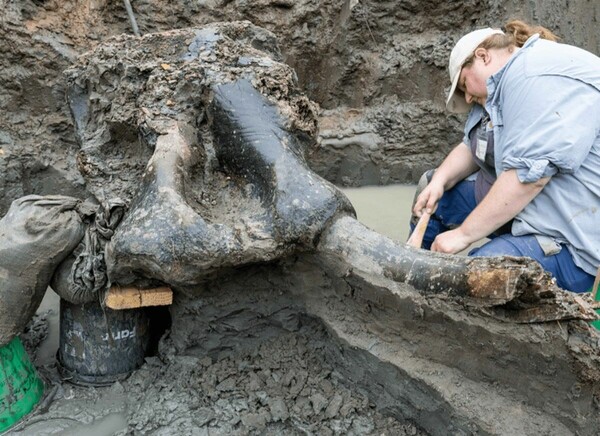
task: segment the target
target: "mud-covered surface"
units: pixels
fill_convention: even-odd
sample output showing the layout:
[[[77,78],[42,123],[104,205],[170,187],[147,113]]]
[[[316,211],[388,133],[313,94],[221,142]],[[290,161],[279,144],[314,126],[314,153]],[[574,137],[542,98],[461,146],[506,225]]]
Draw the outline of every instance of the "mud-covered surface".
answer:
[[[375,406],[365,395],[347,388],[349,382],[324,358],[326,348],[332,346],[329,339],[318,325],[308,325],[295,332],[285,333],[271,339],[252,350],[227,356],[220,356],[214,361],[209,357],[179,357],[166,365],[156,362],[148,364],[128,381],[128,386],[134,386],[138,393],[132,396],[133,404],[138,404],[130,412],[130,427],[139,432],[148,433],[158,428],[181,434],[188,432],[190,428],[206,427],[211,434],[213,429],[223,434],[244,434],[257,432],[263,434],[410,434],[421,434],[413,425],[383,416],[375,410]],[[174,381],[178,389],[169,393]],[[174,402],[178,406],[171,411]]]
[[[428,274],[428,258],[447,266],[443,255],[417,254],[347,222],[352,211],[332,185],[317,179],[304,162],[304,147],[313,168],[334,182],[353,185],[414,180],[461,138],[460,119],[444,114],[445,65],[450,46],[464,31],[520,12],[597,53],[595,22],[599,6],[583,1],[571,2],[567,14],[563,2],[393,2],[304,0],[133,2],[143,38],[125,36],[130,27],[120,3],[97,0],[4,2],[0,33],[5,54],[0,63],[6,75],[0,89],[0,210],[25,193],[120,196],[133,203],[114,239],[126,241],[108,273],[125,280],[152,279],[174,287],[175,303],[169,308],[173,325],[158,345],[158,352],[128,379],[105,389],[74,387],[61,377],[52,358],[39,368],[48,385],[47,394],[34,413],[12,431],[16,434],[87,434],[98,429],[105,434],[419,434],[422,430],[435,434],[596,434],[600,417],[600,336],[589,325],[590,304],[554,292],[525,293],[531,306],[515,305],[513,296],[482,305],[448,285],[429,289],[431,282],[446,277],[464,291],[463,275],[447,272]],[[223,134],[214,120],[253,131],[253,122],[236,113],[229,91],[236,86],[243,98],[260,92],[259,105],[278,114],[274,146],[258,152],[268,134],[251,147],[252,134],[236,138],[237,128]],[[28,349],[40,351],[51,328],[43,314],[32,322],[24,338]],[[515,319],[544,299],[551,317]],[[262,196],[241,173],[276,187]],[[235,162],[239,145],[253,149],[255,161]],[[195,63],[182,62],[181,46],[187,47]],[[298,164],[276,167],[264,156]],[[273,222],[275,231],[265,235],[260,224]],[[296,149],[293,135],[311,139]],[[175,30],[217,21],[227,24]],[[213,27],[225,36],[215,45]],[[569,308],[552,318],[557,305]]]
[[[313,137],[317,130],[316,105],[298,92],[294,71],[287,65],[280,62],[281,56],[275,35],[248,22],[234,22],[174,31],[137,38],[127,35],[110,38],[93,50],[80,57],[65,73],[68,85],[68,97],[81,150],[78,154],[77,163],[90,191],[98,198],[119,196],[128,202],[137,189],[147,163],[156,147],[157,137],[168,133],[176,125],[192,149],[186,157],[187,166],[191,167],[188,178],[197,182],[185,188],[205,216],[213,207],[196,198],[201,194],[214,197],[225,187],[227,180],[216,172],[215,140],[209,128],[214,115],[207,112],[213,86],[244,79],[252,82],[252,87],[272,103],[280,114],[281,128]],[[241,199],[218,201],[217,207],[230,207]],[[228,216],[231,211],[216,212],[219,217]],[[266,121],[257,117],[256,124]],[[226,121],[219,119],[214,123]]]
[[[427,434],[410,422],[381,414],[365,392],[356,389],[350,380],[337,371],[336,365],[326,357],[331,355],[332,339],[318,321],[296,315],[296,326],[270,338],[260,339],[256,346],[233,350],[222,349],[215,355],[196,356],[194,352],[148,358],[145,364],[128,379],[105,388],[77,387],[61,380],[54,363],[50,363],[39,369],[47,385],[45,398],[34,413],[9,433],[16,435],[76,434],[85,431],[95,434],[148,434],[241,435],[252,434],[275,435],[330,435],[337,434],[360,435],[422,435]],[[21,336],[29,351],[43,336],[45,318],[42,314],[30,327],[38,333]]]
[[[47,310],[39,310],[32,318],[23,331],[19,336],[23,345],[32,361],[36,361],[38,350],[41,344],[47,339],[49,331],[49,314]]]
[[[274,34],[245,21],[222,23],[135,37],[123,36],[111,38],[83,56],[67,71],[68,97],[81,149],[76,160],[89,189],[99,199],[120,198],[131,206],[106,247],[107,272],[113,283],[126,284],[141,280],[153,279],[180,288],[200,283],[204,277],[217,269],[273,260],[296,249],[313,249],[316,238],[334,217],[340,214],[353,214],[352,206],[337,188],[310,170],[305,157],[317,131],[316,105],[298,90],[295,72],[287,65],[278,61],[280,55]]]
[[[444,156],[447,149],[446,144],[457,143],[456,133],[460,131],[458,117],[443,117],[433,102],[404,102],[397,94],[380,99],[376,105],[360,108],[343,107],[322,111],[319,123],[320,128],[317,145],[311,151],[309,160],[313,169],[327,179],[341,186],[374,185],[417,181],[422,173],[435,166]]]

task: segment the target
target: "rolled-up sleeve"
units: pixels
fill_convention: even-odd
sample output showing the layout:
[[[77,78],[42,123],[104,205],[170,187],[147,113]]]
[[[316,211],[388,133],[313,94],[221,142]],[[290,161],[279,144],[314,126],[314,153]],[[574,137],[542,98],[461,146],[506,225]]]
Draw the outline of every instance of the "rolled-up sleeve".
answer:
[[[593,87],[573,78],[555,75],[537,75],[529,78],[522,70],[519,75],[505,78],[515,82],[514,86],[510,86],[503,98],[503,126],[500,150],[501,154],[500,162],[502,171],[516,169],[520,182],[531,183],[545,177],[550,177],[558,173],[573,173],[577,170],[588,154],[599,132],[600,118],[600,93]]]
[[[521,158],[507,157],[503,163],[505,169],[516,169],[519,180],[523,183],[532,183],[542,178],[551,177],[558,173],[558,168],[547,159],[539,159],[537,160],[525,158]]]

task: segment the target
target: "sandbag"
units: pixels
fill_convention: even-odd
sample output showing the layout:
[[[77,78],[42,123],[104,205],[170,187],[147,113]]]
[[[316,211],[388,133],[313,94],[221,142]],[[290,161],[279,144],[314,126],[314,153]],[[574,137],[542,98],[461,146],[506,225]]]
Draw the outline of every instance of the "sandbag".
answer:
[[[44,196],[30,195],[14,201],[8,212],[0,221],[0,346],[5,345],[24,328],[39,306],[56,267],[68,256],[84,236],[84,226],[77,210],[79,199],[63,196]]]
[[[74,250],[57,268],[51,280],[50,287],[63,299],[74,304],[81,304],[99,300],[99,294],[107,288],[109,283],[104,255],[105,245],[112,237],[125,212],[125,203],[119,199],[114,199],[102,205],[89,199],[79,208],[84,221],[85,236]]]

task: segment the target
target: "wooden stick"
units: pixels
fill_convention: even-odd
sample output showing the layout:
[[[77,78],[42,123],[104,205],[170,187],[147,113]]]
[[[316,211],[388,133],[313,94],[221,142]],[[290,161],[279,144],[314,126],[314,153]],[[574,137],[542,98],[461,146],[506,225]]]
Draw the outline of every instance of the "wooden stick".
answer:
[[[151,306],[158,306],[171,305],[173,300],[173,295],[172,290],[168,287],[162,287],[150,289],[141,289],[134,287],[124,287],[114,286],[109,289],[105,298],[105,305],[111,309],[118,310],[144,307]]]
[[[421,248],[424,236],[426,230],[431,216],[429,213],[423,212],[420,218],[407,242],[407,245],[417,248]]]

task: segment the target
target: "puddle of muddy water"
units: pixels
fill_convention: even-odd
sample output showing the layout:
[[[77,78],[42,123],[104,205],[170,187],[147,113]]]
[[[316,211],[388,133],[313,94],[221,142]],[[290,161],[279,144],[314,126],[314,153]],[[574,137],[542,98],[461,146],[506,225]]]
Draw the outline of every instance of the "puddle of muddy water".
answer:
[[[366,226],[400,243],[404,243],[408,238],[412,203],[417,185],[399,185],[373,186],[354,188],[346,188],[342,189],[353,205],[357,213],[357,219]],[[488,239],[484,238],[457,254],[465,255],[473,248],[483,245]]]
[[[390,185],[388,186],[372,186],[357,188],[348,188],[342,189],[355,208],[358,220],[370,228],[399,242],[405,242],[408,238],[411,207],[417,185]]]

